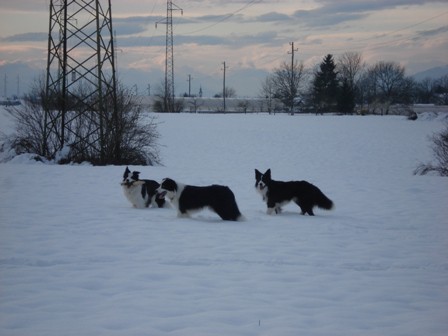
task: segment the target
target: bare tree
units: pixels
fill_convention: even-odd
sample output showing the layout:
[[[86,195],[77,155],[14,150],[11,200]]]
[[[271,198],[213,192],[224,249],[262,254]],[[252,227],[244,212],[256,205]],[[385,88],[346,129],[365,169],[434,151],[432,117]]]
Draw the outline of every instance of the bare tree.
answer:
[[[67,119],[64,125],[55,125],[55,127],[66,127],[65,147],[60,148],[59,132],[46,133],[43,121],[46,115],[43,105],[49,102],[44,99],[56,100],[51,97],[45,97],[43,90],[39,87],[26,97],[24,105],[8,110],[16,125],[16,132],[7,139],[10,146],[17,154],[26,153],[36,154],[59,163],[80,162],[86,161],[95,164],[153,164],[160,163],[157,140],[159,136],[156,123],[154,118],[144,116],[140,107],[135,101],[132,91],[120,86],[117,90],[117,116],[112,109],[107,109],[102,117],[102,131],[98,129],[99,117],[95,111],[84,111],[80,114],[77,104],[70,105],[71,109],[67,113]],[[102,142],[96,141],[101,134]],[[85,93],[88,98],[90,93],[87,89]],[[47,113],[59,113],[51,110]],[[105,161],[101,159],[104,153]]]
[[[431,163],[425,164],[421,164],[415,169],[414,174],[423,175],[427,174],[431,172],[435,172],[442,176],[448,176],[448,123],[445,128],[441,133],[432,136],[431,140],[433,141],[432,148],[436,160],[436,164]]]
[[[236,108],[238,112],[240,112],[247,113],[247,112],[251,107],[251,105],[249,101],[248,100],[244,100],[242,101],[241,101],[237,104],[237,108]]]
[[[174,98],[174,102],[171,98],[169,99],[166,98],[164,82],[163,81],[155,88],[155,94],[156,98],[152,107],[154,112],[177,112],[175,113],[181,112],[184,108],[184,103],[183,99],[178,99]]]
[[[422,80],[417,83],[415,88],[416,92],[416,102],[425,104],[432,103],[434,99],[435,87],[435,80],[432,80],[434,79],[428,77]]]
[[[341,78],[346,79],[351,88],[354,89],[362,73],[366,66],[361,53],[353,52],[345,52],[338,60],[337,65],[338,73]]]
[[[204,105],[204,104],[201,98],[196,97],[198,96],[192,96],[188,103],[190,108],[190,112],[192,112],[197,113],[198,109]]]
[[[269,75],[266,78],[262,83],[261,85],[260,94],[259,93],[260,98],[265,99],[266,107],[269,114],[273,113],[274,109],[275,101],[275,90],[273,77]]]
[[[362,85],[364,89],[363,95],[373,111],[380,110],[381,114],[388,114],[389,112],[390,105],[395,104],[409,104],[412,93],[413,81],[409,78],[405,77],[405,68],[396,62],[388,62],[380,61],[369,68],[363,77],[363,81]]]
[[[394,101],[400,94],[402,85],[405,79],[405,68],[397,63],[391,62],[379,62],[371,68],[369,72],[375,80],[375,86],[381,96],[383,96],[385,100]]]
[[[293,113],[296,102],[300,94],[301,89],[304,84],[305,75],[304,66],[303,62],[294,62],[294,66],[286,62],[283,62],[279,68],[275,69],[272,78],[272,82],[274,89],[275,97],[281,100],[285,106],[287,106],[291,113]]]
[[[236,96],[236,90],[234,88],[230,87],[227,87],[226,85],[225,90],[225,97],[228,98],[235,98]]]
[[[226,86],[224,91],[226,99],[227,98],[235,98],[236,96],[236,90],[234,88]],[[219,92],[214,95],[215,98],[222,98],[223,94],[222,92]]]
[[[363,102],[362,97],[362,93],[360,85],[360,80],[366,68],[366,64],[363,60],[362,54],[357,52],[347,52],[340,56],[337,62],[337,68],[339,77],[342,84],[340,101],[345,102],[349,105],[352,112],[357,102],[362,107]]]
[[[442,105],[448,105],[448,75],[444,75],[436,81],[435,86],[435,93],[437,96],[437,102]]]

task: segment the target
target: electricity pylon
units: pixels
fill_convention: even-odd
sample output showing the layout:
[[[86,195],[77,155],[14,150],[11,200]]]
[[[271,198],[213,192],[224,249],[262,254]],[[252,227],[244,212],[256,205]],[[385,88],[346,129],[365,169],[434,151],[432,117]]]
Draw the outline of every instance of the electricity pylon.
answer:
[[[164,101],[167,112],[174,112],[174,65],[173,32],[173,10],[180,10],[183,16],[183,9],[174,4],[173,4],[172,0],[167,0],[167,12],[166,17],[163,21],[156,22],[156,29],[158,24],[166,24],[166,45],[165,68],[165,83]]]
[[[47,64],[44,109],[44,125],[43,154],[52,158],[65,147],[69,146],[72,151],[82,150],[99,159],[99,164],[112,163],[119,154],[119,143],[116,137],[111,139],[109,129],[118,127],[116,75],[111,7],[111,0],[51,0],[49,11],[48,59]]]

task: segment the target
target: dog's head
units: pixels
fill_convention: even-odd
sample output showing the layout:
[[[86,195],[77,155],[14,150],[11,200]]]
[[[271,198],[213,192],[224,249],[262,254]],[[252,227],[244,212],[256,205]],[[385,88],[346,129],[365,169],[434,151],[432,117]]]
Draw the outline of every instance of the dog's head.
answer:
[[[271,172],[269,168],[263,175],[259,170],[255,169],[255,177],[256,181],[255,186],[256,190],[264,196],[266,195],[269,185],[271,181]]]
[[[123,180],[121,184],[122,186],[126,186],[128,187],[132,186],[135,182],[139,181],[139,176],[140,172],[136,171],[131,172],[127,166],[126,169],[123,175]]]
[[[160,184],[159,188],[157,189],[158,195],[159,198],[163,198],[166,196],[171,200],[173,200],[177,195],[178,187],[177,183],[173,180],[169,178],[164,178]]]

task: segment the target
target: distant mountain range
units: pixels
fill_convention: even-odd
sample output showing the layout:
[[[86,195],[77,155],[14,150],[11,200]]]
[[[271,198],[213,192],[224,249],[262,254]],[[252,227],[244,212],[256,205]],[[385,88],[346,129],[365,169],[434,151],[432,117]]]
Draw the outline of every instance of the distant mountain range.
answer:
[[[420,81],[427,78],[436,79],[438,79],[445,75],[448,75],[448,65],[444,65],[446,66],[440,66],[428,69],[417,73],[411,76],[417,81]]]

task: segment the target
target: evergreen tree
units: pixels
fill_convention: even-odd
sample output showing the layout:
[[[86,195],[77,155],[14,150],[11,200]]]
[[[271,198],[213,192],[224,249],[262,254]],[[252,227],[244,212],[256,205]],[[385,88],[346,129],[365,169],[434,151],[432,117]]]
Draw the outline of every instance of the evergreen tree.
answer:
[[[350,84],[348,80],[349,79],[343,79],[342,82],[339,95],[338,102],[338,110],[339,112],[348,113],[353,113],[355,106],[355,93],[354,89]]]
[[[312,94],[315,107],[318,112],[328,111],[335,110],[337,106],[339,89],[338,74],[336,68],[335,62],[332,55],[328,54],[323,60],[319,67],[319,70],[315,74],[312,87]]]

